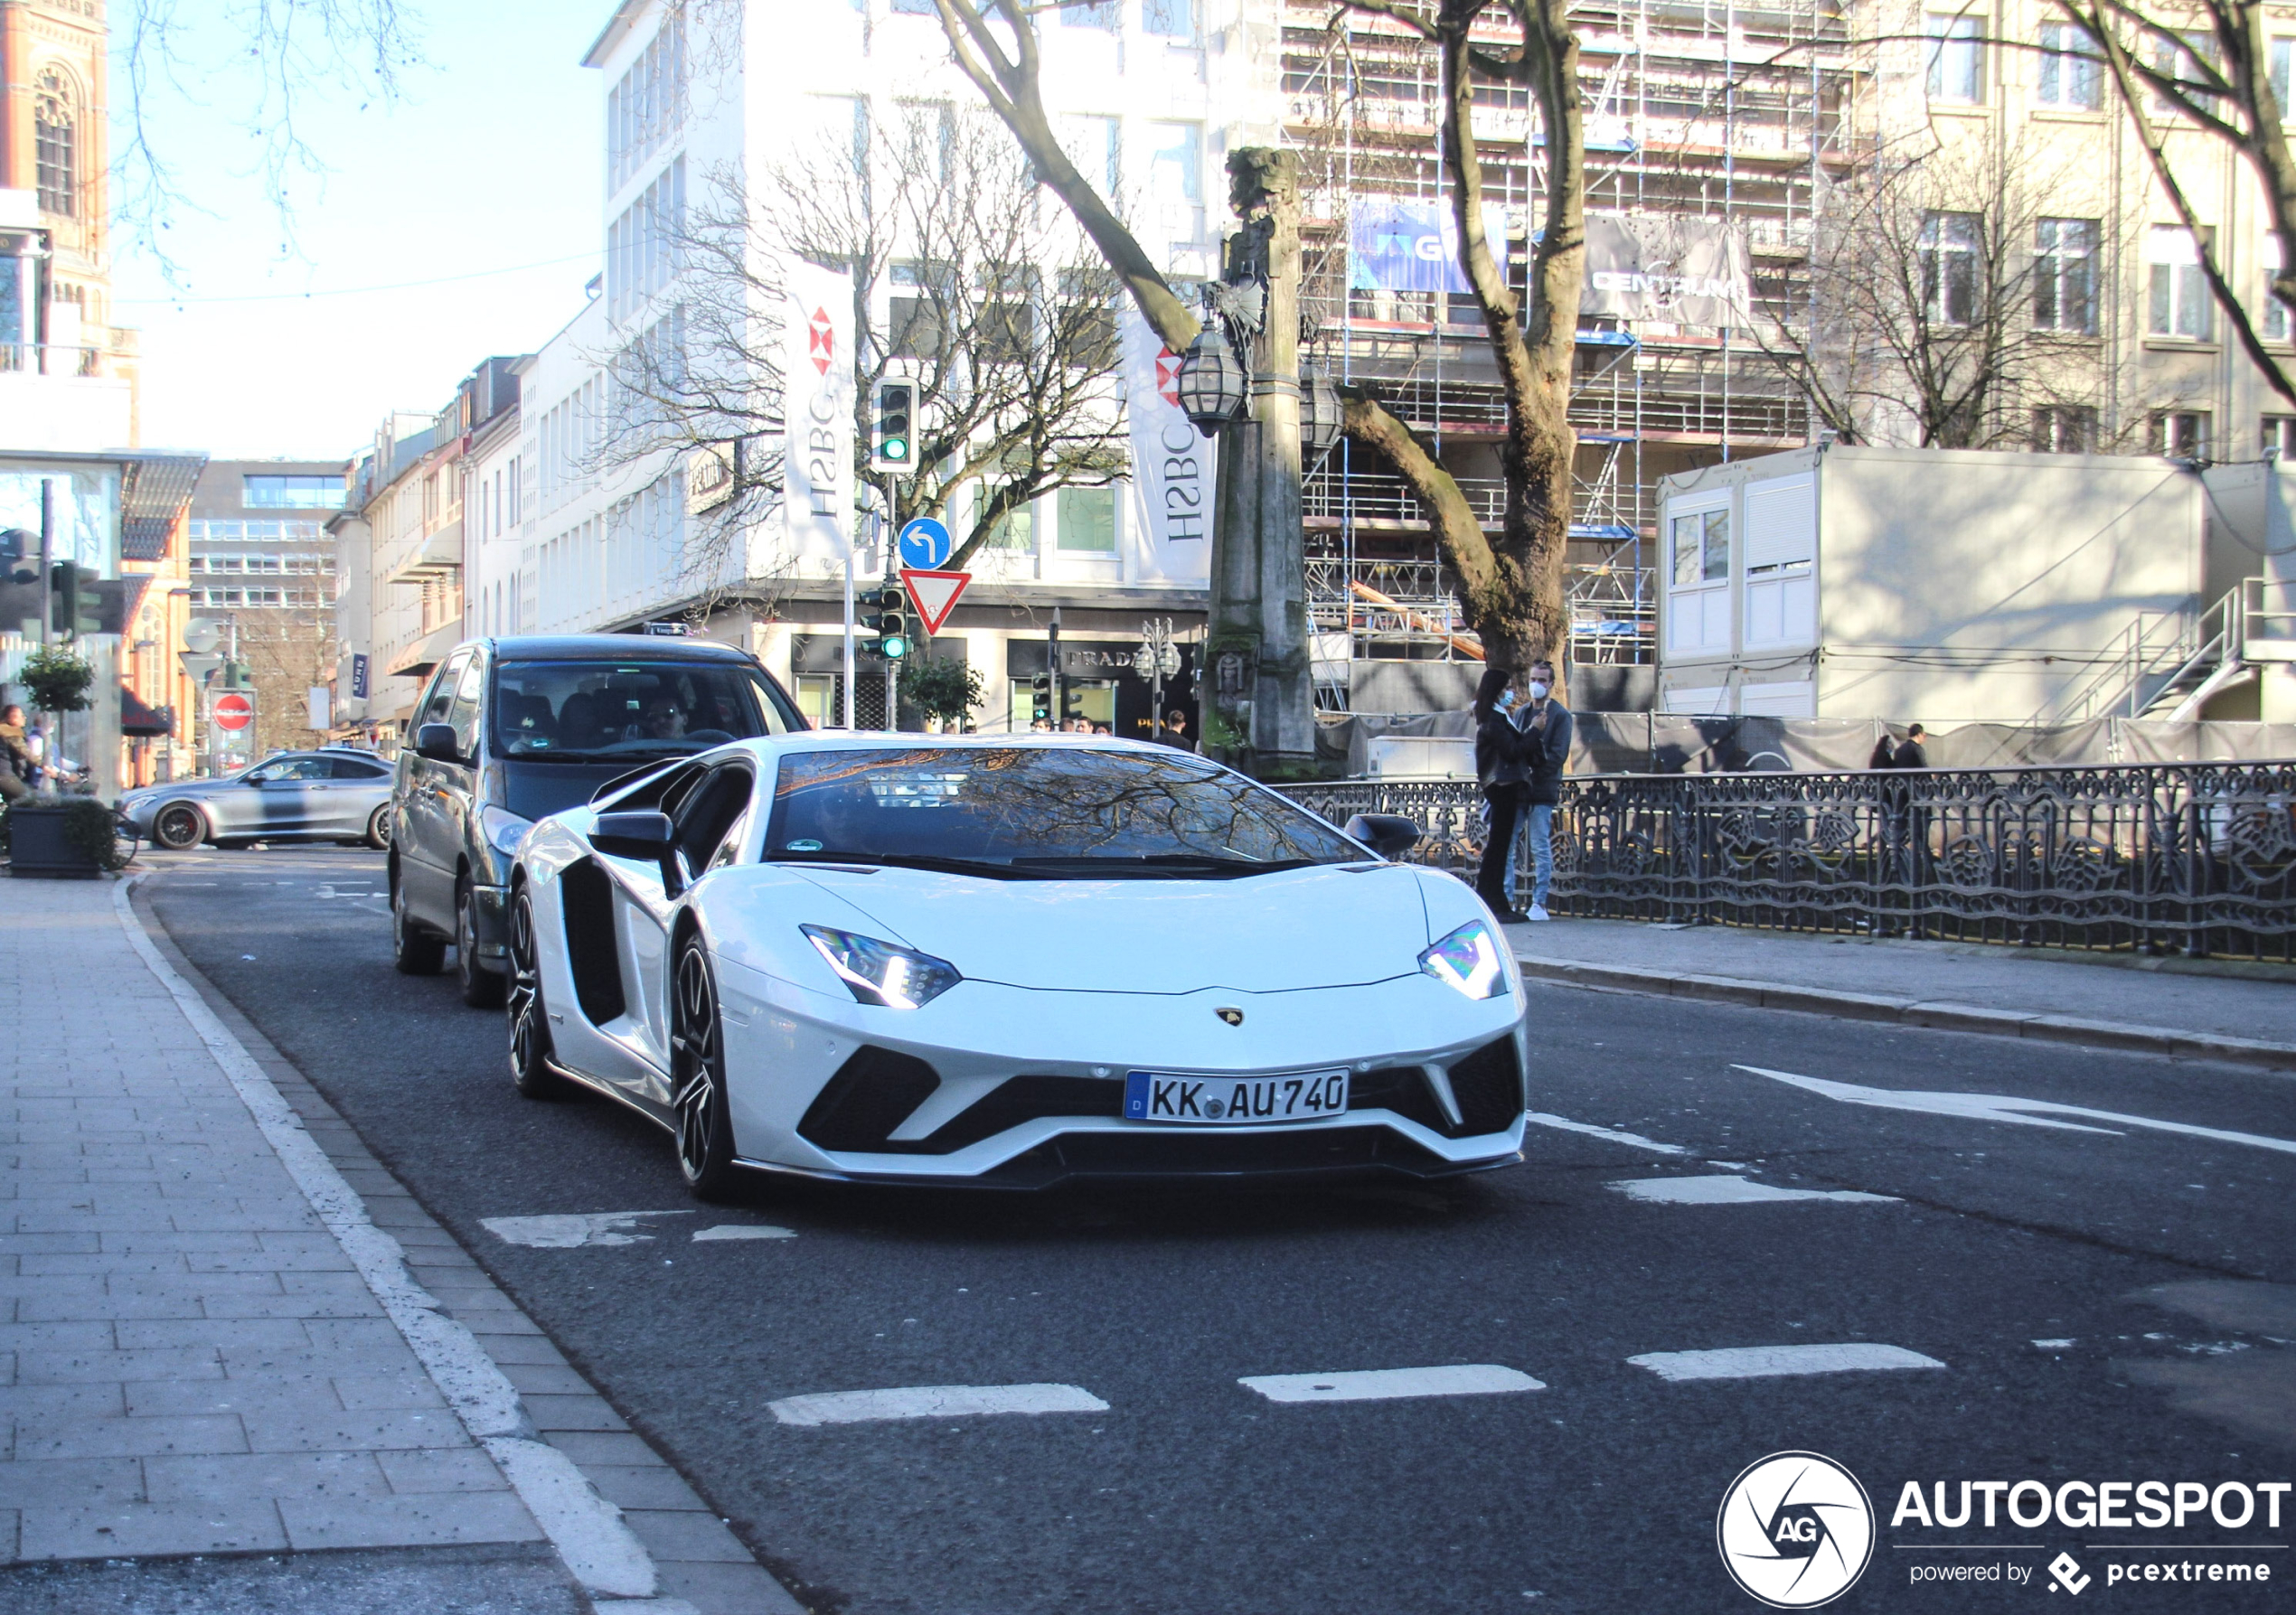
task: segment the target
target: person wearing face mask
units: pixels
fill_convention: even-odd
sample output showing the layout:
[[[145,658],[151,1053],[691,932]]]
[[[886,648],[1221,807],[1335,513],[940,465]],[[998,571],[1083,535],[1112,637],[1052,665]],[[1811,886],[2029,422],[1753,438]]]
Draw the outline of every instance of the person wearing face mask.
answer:
[[[1478,893],[1501,923],[1520,923],[1529,916],[1513,907],[1507,873],[1517,830],[1526,808],[1531,774],[1532,751],[1522,725],[1528,705],[1521,675],[1490,667],[1479,684],[1473,711],[1477,725],[1475,752],[1478,776],[1488,805],[1489,826],[1476,884]]]
[[[1547,922],[1550,917],[1545,906],[1553,875],[1551,828],[1554,811],[1559,803],[1561,782],[1573,740],[1573,718],[1567,708],[1551,699],[1555,673],[1551,662],[1542,660],[1530,665],[1525,693],[1528,699],[1516,721],[1523,735],[1529,772],[1526,796],[1530,849],[1534,862],[1533,897],[1526,917],[1532,922]]]

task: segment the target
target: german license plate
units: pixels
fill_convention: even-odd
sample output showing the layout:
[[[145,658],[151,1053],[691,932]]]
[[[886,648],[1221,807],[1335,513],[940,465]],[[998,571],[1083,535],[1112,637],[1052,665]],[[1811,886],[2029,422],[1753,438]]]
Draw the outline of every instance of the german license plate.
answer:
[[[1124,1114],[1127,1119],[1163,1124],[1243,1125],[1288,1122],[1341,1114],[1348,1109],[1349,1072],[1341,1068],[1268,1077],[1238,1078],[1194,1075],[1134,1070],[1127,1073]]]

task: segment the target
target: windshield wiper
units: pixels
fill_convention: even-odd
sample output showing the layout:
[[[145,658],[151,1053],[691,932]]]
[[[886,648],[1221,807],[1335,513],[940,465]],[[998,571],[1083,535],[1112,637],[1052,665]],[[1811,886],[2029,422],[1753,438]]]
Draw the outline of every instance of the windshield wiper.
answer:
[[[767,852],[766,862],[817,863],[909,868],[931,871],[972,875],[995,878],[1027,878],[1031,877],[1004,863],[929,854],[895,854],[832,850],[781,850]]]
[[[1014,857],[1015,866],[1114,877],[1176,878],[1199,874],[1228,878],[1313,866],[1317,859],[1303,859],[1259,861],[1241,858],[1203,854],[1149,854],[1142,855],[1040,855]]]

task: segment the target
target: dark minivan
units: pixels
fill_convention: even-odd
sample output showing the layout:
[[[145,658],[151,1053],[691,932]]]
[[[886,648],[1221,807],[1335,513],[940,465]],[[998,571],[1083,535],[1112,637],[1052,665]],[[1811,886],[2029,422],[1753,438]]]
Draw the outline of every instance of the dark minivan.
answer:
[[[460,644],[438,667],[409,721],[412,743],[400,753],[391,799],[389,878],[395,962],[407,974],[436,974],[451,942],[464,1001],[481,1008],[501,1003],[505,983],[504,889],[520,840],[534,820],[588,801],[599,785],[633,769],[743,738],[802,730],[808,725],[781,687],[745,652],[707,640],[649,635],[597,634],[479,639]]]

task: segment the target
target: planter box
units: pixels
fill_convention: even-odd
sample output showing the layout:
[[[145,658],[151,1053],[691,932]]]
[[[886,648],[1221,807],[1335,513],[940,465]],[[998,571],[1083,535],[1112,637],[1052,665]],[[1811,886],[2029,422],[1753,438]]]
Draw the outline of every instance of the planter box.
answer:
[[[66,808],[19,805],[8,812],[11,874],[18,878],[93,878],[102,872],[96,861],[69,842],[65,836]]]

